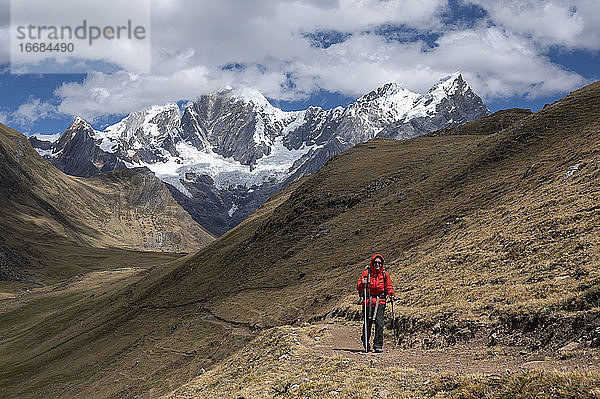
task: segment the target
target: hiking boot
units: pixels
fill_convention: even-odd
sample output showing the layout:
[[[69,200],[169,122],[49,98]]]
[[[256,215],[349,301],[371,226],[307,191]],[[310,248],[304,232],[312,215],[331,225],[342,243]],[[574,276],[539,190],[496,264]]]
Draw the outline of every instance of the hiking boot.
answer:
[[[381,348],[376,348],[378,347],[374,348],[374,352],[377,353],[382,353],[383,351],[383,349]]]

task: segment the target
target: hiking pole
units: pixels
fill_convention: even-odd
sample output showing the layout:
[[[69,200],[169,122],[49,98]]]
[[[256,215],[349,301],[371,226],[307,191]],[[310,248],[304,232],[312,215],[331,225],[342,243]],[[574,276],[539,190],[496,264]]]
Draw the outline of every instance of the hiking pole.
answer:
[[[368,341],[369,343],[368,334],[368,310],[370,306],[370,291],[368,287],[370,283],[370,270],[369,266],[366,266],[368,272],[367,279],[367,283],[364,287],[363,291],[365,308],[364,311],[364,343],[365,353],[369,352],[368,351]]]
[[[380,299],[379,296],[378,296],[376,300],[376,304],[373,315],[372,314],[371,320],[373,321],[375,320],[378,308]]]
[[[368,342],[367,337],[367,317],[368,319],[367,308],[368,304],[367,303],[367,288],[366,284],[362,284],[364,285],[363,291],[364,309],[364,316],[363,341],[365,353],[367,353],[367,347],[368,349],[367,342]]]
[[[394,305],[394,301],[392,298],[391,302],[392,312],[392,324],[393,334],[394,338],[395,346],[397,346],[398,342],[397,332],[395,326],[395,320]]]

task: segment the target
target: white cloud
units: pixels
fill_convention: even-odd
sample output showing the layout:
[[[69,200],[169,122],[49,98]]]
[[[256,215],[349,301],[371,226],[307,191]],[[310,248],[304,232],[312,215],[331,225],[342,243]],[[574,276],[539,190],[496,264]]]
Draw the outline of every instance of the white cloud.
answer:
[[[43,102],[38,98],[30,98],[28,102],[20,105],[17,109],[10,117],[10,121],[22,126],[27,126],[39,119],[47,118],[56,115],[57,110],[55,106],[47,102]]]
[[[74,116],[80,116],[85,119],[92,120],[106,115],[132,112],[153,105],[183,99],[196,98],[198,94],[212,91],[219,88],[219,83],[211,80],[207,69],[203,67],[197,67],[173,72],[167,75],[140,75],[123,72],[111,74],[97,73],[89,74],[82,84],[76,83],[65,83],[54,92],[62,100],[57,110],[62,113]]]
[[[9,124],[9,117],[8,113],[1,111],[0,112],[0,123],[7,124]]]
[[[554,45],[563,46],[568,49],[600,50],[600,2],[596,0],[573,0],[569,1],[543,0],[495,1],[477,0],[472,2],[479,4],[487,10],[492,20],[501,26],[517,34],[525,34],[541,46],[550,46]]]
[[[27,71],[70,73],[85,70],[81,65],[92,65],[98,67],[106,63],[113,64],[128,70],[148,72],[150,70],[151,52],[150,36],[148,32],[150,28],[150,0],[105,0],[101,2],[80,2],[69,0],[54,0],[50,2],[43,0],[13,0],[10,7],[11,29],[11,64]],[[50,36],[53,31],[56,36],[63,38],[60,45],[71,44],[72,48],[68,51],[38,51],[22,50],[30,43],[45,44],[53,42]],[[69,27],[72,34],[63,32],[62,27]],[[135,34],[137,28],[144,30],[139,35]]]
[[[488,99],[513,95],[547,95],[571,89],[585,83],[578,74],[565,71],[537,53],[535,47],[527,40],[498,28],[491,27],[445,33],[438,41],[439,46],[426,52],[422,52],[421,43],[387,43],[381,38],[372,35],[353,38],[337,46],[328,49],[306,62],[297,64],[298,74],[308,81],[317,81],[320,87],[357,95],[365,92],[387,81],[396,81],[413,90],[424,91],[440,78],[457,70],[461,71],[477,93]]]
[[[289,62],[278,60],[264,60],[265,70],[253,65],[239,71],[224,71],[202,67],[189,68],[158,75],[134,75],[123,72],[111,75],[103,74],[91,74],[82,84],[70,83],[62,86],[56,93],[62,100],[58,111],[91,119],[107,114],[130,112],[155,104],[194,98],[224,86],[258,86],[267,96],[278,99],[290,99],[302,97],[318,88],[358,96],[388,81],[397,81],[410,89],[422,92],[426,90],[441,77],[460,70],[476,92],[487,100],[511,95],[544,96],[569,90],[585,83],[581,76],[564,70],[537,53],[534,45],[525,39],[495,27],[445,33],[439,40],[439,46],[426,52],[422,52],[422,44],[389,42],[376,35],[356,35],[344,42],[326,49],[307,47],[304,56]],[[286,73],[293,76],[295,87],[289,91],[285,85]],[[185,60],[175,59],[174,64],[185,64]]]
[[[440,19],[442,9],[448,6],[448,0],[330,0],[326,1],[258,0],[252,2],[203,0],[193,2],[153,0],[152,21],[152,74],[138,74],[123,72],[111,74],[90,73],[83,83],[67,83],[56,89],[57,112],[92,120],[111,114],[124,114],[155,104],[192,99],[225,86],[251,86],[259,88],[269,97],[286,100],[302,98],[320,88],[356,97],[388,81],[397,81],[412,90],[425,91],[441,77],[460,69],[476,92],[487,100],[514,95],[546,96],[571,90],[585,83],[582,77],[551,62],[545,53],[549,45],[560,45],[568,49],[578,48],[595,49],[600,35],[600,2],[582,0],[573,2],[574,9],[561,2],[528,0],[501,3],[479,0],[463,0],[479,4],[489,12],[490,18],[469,29],[444,25]],[[440,35],[435,48],[429,48],[422,42],[398,43],[369,32],[384,24],[413,28],[419,31],[434,31]],[[317,31],[338,31],[349,35],[345,40],[326,48],[314,48],[304,34]],[[222,70],[226,64],[242,64],[241,68]]]
[[[488,99],[516,95],[527,95],[531,97],[544,96],[566,91],[585,83],[583,78],[578,74],[567,71],[552,63],[545,57],[540,55],[529,41],[504,30],[492,27],[452,33],[443,36],[439,42],[439,47],[430,53],[433,59],[426,60],[427,64],[443,70],[462,69],[466,78],[479,94]]]
[[[154,59],[153,73],[162,73],[172,64],[171,57],[176,55],[186,68],[198,65],[214,68],[231,62],[267,64],[271,62],[290,62],[312,56],[310,44],[301,34],[318,30],[334,30],[358,34],[363,30],[387,23],[419,27],[426,23],[430,24],[434,21],[437,10],[446,1],[438,0],[414,0],[392,1],[368,0],[348,0],[330,1],[321,6],[316,2],[263,0],[248,2],[225,0],[216,2],[211,0],[197,1],[192,4],[162,0],[154,2],[152,25]],[[188,57],[181,59],[182,50]]]

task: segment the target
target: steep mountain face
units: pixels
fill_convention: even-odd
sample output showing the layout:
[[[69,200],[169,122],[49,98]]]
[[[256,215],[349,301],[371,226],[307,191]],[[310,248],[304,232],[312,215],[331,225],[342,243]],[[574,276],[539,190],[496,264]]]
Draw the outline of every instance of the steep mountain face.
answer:
[[[106,151],[112,153],[119,158],[132,163],[145,163],[150,164],[168,161],[170,155],[176,157],[180,155],[175,148],[175,141],[180,141],[176,133],[180,126],[180,115],[178,106],[174,104],[168,104],[164,106],[155,106],[149,109],[134,112],[115,125],[110,126],[103,132],[95,132],[95,136],[100,140]]]
[[[0,124],[0,219],[4,227],[0,232],[0,277],[7,279],[42,280],[55,274],[77,273],[79,265],[94,263],[93,257],[102,258],[99,254],[109,248],[117,254],[126,250],[164,252],[191,252],[212,241],[212,236],[198,225],[175,201],[163,183],[148,168],[120,169],[83,178],[66,175],[43,159],[31,146],[25,136]],[[63,134],[57,144],[66,150],[93,138],[88,129],[78,135]],[[64,165],[72,165],[69,158],[60,158]],[[75,121],[86,129],[84,121]],[[105,259],[104,267],[113,263]]]
[[[333,156],[357,144],[378,136],[399,139],[416,137],[441,128],[462,124],[490,114],[481,99],[472,91],[458,72],[438,82],[426,95],[414,93],[394,83],[389,83],[363,96],[347,107],[326,110],[316,107],[301,111],[285,112],[271,105],[259,91],[247,89],[226,90],[203,96],[186,106],[181,115],[176,103],[135,112],[102,132],[93,130],[90,125],[78,118],[57,141],[50,145],[41,141],[42,135],[30,140],[41,154],[66,173],[83,176],[120,167],[146,166],[168,185],[176,199],[196,220],[215,234],[222,234],[248,216],[271,195],[304,175],[315,172]]]
[[[68,174],[75,176],[87,177],[99,172],[105,172],[120,168],[125,167],[124,163],[119,159],[115,155],[110,144],[105,143],[102,139],[98,140],[92,127],[81,118],[76,118],[66,130],[48,151],[53,155],[52,162],[56,167]]]

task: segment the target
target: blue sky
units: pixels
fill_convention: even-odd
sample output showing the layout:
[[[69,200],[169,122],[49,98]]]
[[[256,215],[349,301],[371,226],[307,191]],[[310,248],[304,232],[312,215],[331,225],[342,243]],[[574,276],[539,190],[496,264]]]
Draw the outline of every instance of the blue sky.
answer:
[[[195,2],[152,0],[152,64],[150,73],[130,72],[131,62],[121,64],[114,59],[93,60],[98,67],[86,74],[12,74],[9,65],[9,1],[0,0],[0,121],[26,133],[56,133],[64,130],[75,116],[81,116],[99,129],[138,109],[174,101],[182,104],[203,94],[227,87],[254,87],[260,89],[273,104],[285,110],[301,109],[311,105],[327,108],[346,105],[361,95],[388,81],[396,81],[411,90],[423,93],[439,79],[458,70],[492,111],[513,107],[538,109],[580,87],[599,79],[600,52],[600,2],[589,0],[565,1],[543,1],[531,0],[500,2],[477,0],[342,0],[286,1],[258,0],[251,2],[228,0]]]

